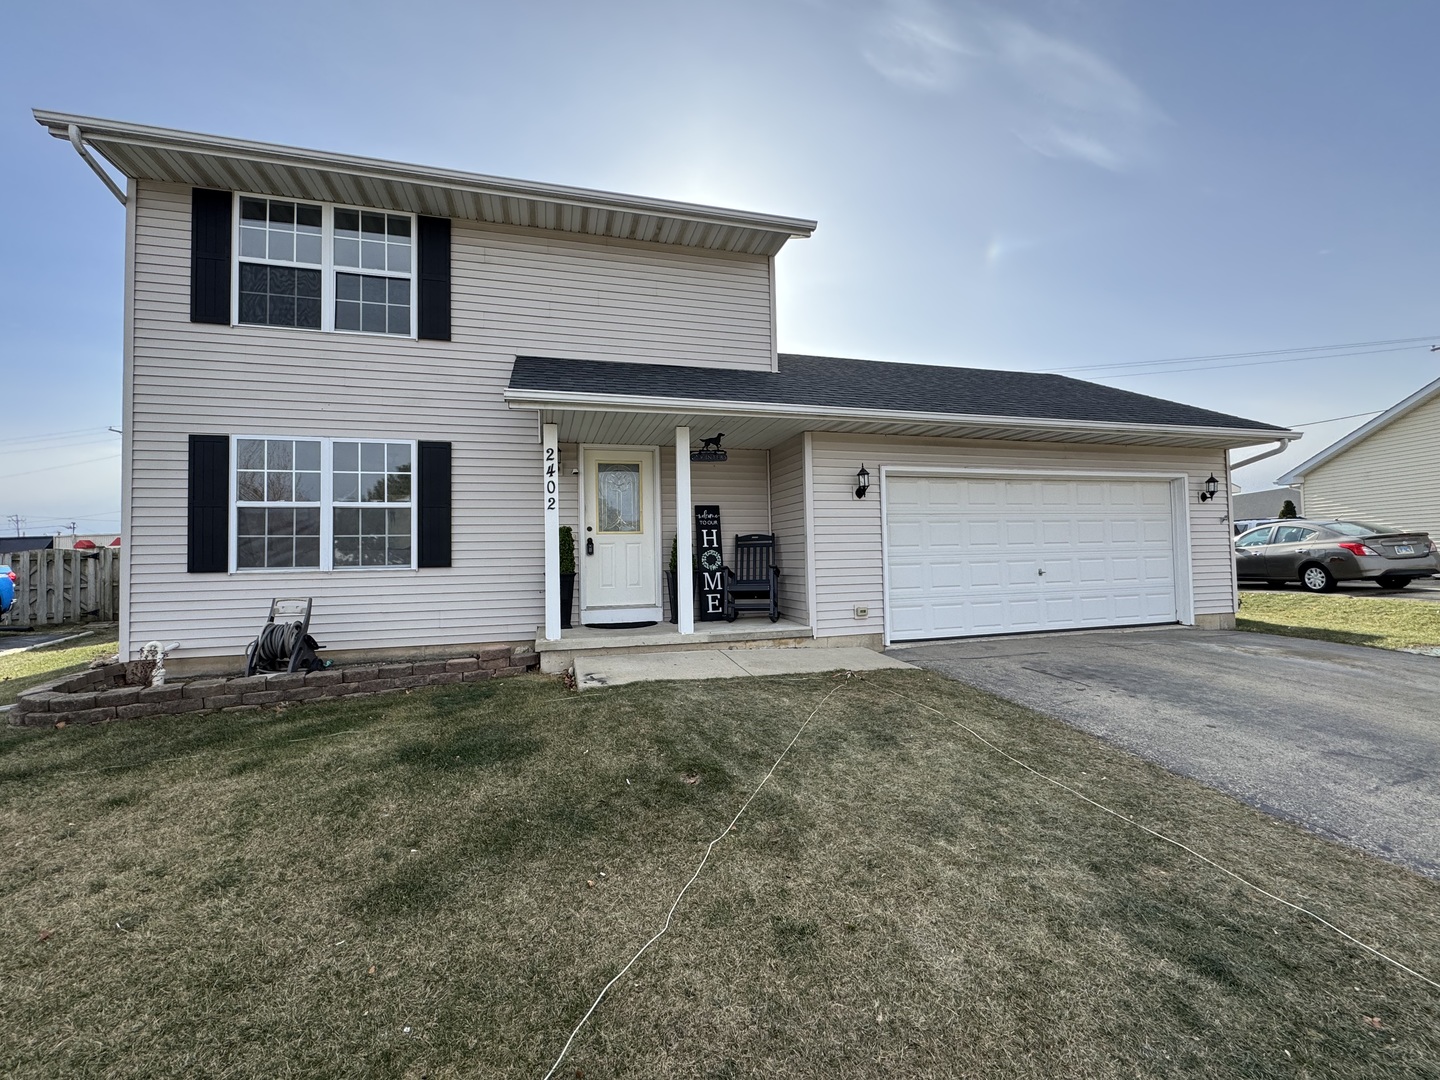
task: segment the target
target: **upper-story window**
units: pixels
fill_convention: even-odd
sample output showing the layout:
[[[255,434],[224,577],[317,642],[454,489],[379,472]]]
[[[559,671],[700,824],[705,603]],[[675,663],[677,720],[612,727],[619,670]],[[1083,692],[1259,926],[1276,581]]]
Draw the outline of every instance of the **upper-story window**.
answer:
[[[414,263],[414,217],[407,215],[239,194],[238,199],[235,288],[237,321],[242,324],[413,336],[416,292],[412,278]]]

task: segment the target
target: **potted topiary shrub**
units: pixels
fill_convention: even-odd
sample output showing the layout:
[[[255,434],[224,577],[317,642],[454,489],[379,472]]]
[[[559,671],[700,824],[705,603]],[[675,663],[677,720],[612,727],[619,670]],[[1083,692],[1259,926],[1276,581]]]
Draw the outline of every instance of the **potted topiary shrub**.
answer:
[[[560,590],[560,607],[561,629],[572,629],[571,613],[573,604],[576,573],[574,535],[570,526],[560,526],[559,531]]]

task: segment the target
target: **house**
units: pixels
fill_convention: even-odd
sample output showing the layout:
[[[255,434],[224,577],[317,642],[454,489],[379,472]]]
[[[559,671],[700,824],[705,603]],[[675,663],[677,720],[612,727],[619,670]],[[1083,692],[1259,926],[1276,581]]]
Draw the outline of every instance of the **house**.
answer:
[[[1298,513],[1302,504],[1301,493],[1298,488],[1279,487],[1260,491],[1250,492],[1234,491],[1231,499],[1235,521],[1278,518],[1286,500],[1292,502]]]
[[[794,645],[866,644],[949,636],[1150,623],[1231,626],[1237,606],[1225,489],[1214,499],[1206,480],[1227,477],[1227,450],[1297,437],[1275,426],[1052,375],[893,364],[779,353],[775,319],[775,256],[787,242],[811,236],[814,221],[548,185],[40,111],[36,120],[75,149],[125,203],[123,655],[152,639],[180,641],[176,670],[233,667],[276,596],[314,596],[313,632],[335,656],[458,655],[495,644],[542,651],[547,669],[563,667],[577,650],[776,641]],[[729,557],[736,533],[776,536],[782,620],[709,621],[710,597],[681,587],[671,612],[661,584],[671,546],[709,564]],[[577,626],[562,630],[559,526],[577,536]],[[94,156],[124,175],[122,189]]]
[[[1440,378],[1354,430],[1276,481],[1302,490],[1306,515],[1318,519],[1350,519],[1387,524],[1440,536]]]

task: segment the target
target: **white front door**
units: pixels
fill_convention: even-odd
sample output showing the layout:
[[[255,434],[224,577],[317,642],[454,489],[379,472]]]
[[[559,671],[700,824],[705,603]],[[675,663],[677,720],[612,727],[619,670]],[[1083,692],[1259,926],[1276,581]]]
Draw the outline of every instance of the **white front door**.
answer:
[[[581,619],[583,623],[659,621],[662,616],[659,574],[660,500],[656,449],[586,447],[582,448],[582,527],[577,556],[581,593]]]

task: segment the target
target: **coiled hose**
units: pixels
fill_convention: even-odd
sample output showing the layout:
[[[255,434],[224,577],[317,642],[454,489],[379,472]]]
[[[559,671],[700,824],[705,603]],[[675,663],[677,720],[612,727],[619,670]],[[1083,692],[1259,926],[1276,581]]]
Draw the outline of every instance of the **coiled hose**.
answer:
[[[304,624],[300,621],[282,623],[268,623],[262,628],[256,646],[255,661],[258,668],[271,668],[281,665],[288,666],[291,657],[302,642],[304,635]]]

